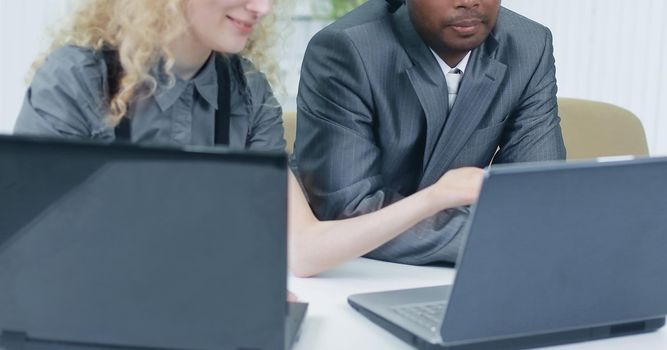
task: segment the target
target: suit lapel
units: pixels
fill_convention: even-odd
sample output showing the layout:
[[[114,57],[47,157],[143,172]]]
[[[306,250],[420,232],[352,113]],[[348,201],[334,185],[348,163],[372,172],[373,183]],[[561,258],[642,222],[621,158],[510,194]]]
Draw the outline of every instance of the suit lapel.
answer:
[[[422,178],[420,188],[431,184],[441,176],[483,119],[489,107],[493,101],[506,74],[507,66],[493,58],[498,44],[492,33],[478,49],[474,50],[462,81],[456,101],[450,112],[448,105],[448,94],[446,80],[442,71],[431,51],[418,34],[410,20],[407,6],[403,6],[393,16],[394,25],[400,42],[413,63],[405,71],[413,87],[425,114],[427,125]]]
[[[498,44],[493,36],[489,36],[485,43],[474,51],[460,87],[457,99],[450,113],[446,124],[437,138],[429,160],[425,159],[426,165],[420,187],[426,186],[437,180],[445,171],[458,154],[484,117],[498,92],[507,70],[506,65],[492,58]]]
[[[449,113],[447,96],[448,96],[446,81],[441,69],[431,51],[414,29],[409,17],[407,6],[403,6],[394,14],[393,21],[400,41],[412,63],[405,71],[424,111],[426,119],[426,144],[424,156],[424,167],[429,159]]]

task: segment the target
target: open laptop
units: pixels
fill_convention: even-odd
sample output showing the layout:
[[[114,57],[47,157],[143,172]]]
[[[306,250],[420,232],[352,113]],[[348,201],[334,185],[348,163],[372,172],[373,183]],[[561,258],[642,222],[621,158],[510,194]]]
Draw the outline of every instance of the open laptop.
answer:
[[[480,196],[465,231],[467,235],[457,262],[457,272],[453,285],[355,295],[349,297],[349,303],[364,315],[410,344],[423,349],[518,349],[583,341],[653,331],[663,326],[667,312],[667,187],[667,158],[624,161],[565,164],[496,166],[488,170]]]
[[[6,349],[114,349],[125,348],[199,349],[282,349],[291,347],[306,310],[306,304],[286,304],[286,202],[287,170],[285,154],[235,152],[204,148],[179,149],[95,144],[0,136],[0,345]]]

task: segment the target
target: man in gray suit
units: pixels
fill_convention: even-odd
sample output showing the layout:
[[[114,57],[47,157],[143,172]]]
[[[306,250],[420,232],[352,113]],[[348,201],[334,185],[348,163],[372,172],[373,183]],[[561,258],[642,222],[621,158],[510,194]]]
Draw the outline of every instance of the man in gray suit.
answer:
[[[500,0],[414,0],[400,1],[370,0],[363,5],[317,34],[310,42],[304,59],[298,98],[298,121],[293,166],[305,189],[311,206],[320,219],[334,219],[359,215],[379,209],[432,184],[448,170],[466,166],[484,167],[492,163],[526,162],[564,159],[565,153],[557,110],[555,69],[551,35],[548,29],[500,6]],[[455,262],[462,239],[460,232],[469,214],[468,207],[442,211],[367,255],[373,258],[412,264],[421,264],[439,261]]]

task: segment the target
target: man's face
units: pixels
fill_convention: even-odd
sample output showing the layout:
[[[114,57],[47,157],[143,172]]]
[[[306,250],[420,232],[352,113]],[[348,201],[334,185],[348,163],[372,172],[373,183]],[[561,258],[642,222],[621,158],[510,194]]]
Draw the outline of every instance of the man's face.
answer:
[[[499,11],[501,0],[407,0],[409,12],[413,24],[422,38],[431,47],[440,54],[453,54],[467,52],[481,45],[495,26]]]

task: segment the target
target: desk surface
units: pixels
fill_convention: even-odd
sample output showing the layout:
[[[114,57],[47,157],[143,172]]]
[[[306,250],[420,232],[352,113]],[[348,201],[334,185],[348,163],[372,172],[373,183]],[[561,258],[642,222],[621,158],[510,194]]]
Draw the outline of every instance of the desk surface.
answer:
[[[293,350],[381,349],[385,350],[400,349],[409,350],[413,348],[367,319],[347,304],[347,297],[352,294],[396,289],[413,288],[453,283],[454,269],[439,267],[419,267],[388,263],[365,259],[357,259],[315,278],[305,279],[290,277],[289,282],[290,289],[301,299],[310,303],[308,313],[303,325],[301,337]],[[630,336],[549,348],[549,349],[561,350],[667,349],[667,329],[663,327],[660,331],[636,336]]]

